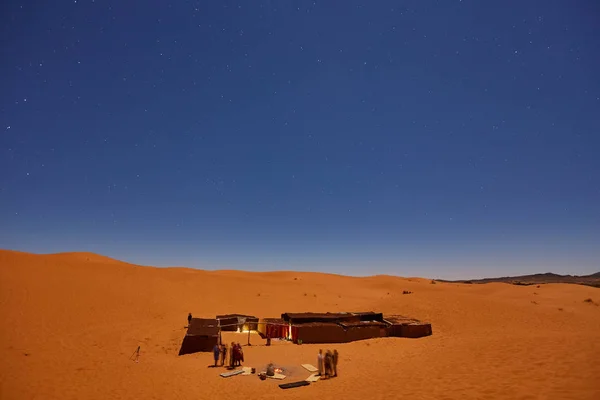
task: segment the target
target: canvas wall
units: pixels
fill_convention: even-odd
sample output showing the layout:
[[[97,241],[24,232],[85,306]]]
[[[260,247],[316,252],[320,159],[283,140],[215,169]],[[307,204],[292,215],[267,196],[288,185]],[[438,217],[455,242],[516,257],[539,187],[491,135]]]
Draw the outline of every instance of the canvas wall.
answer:
[[[298,330],[297,339],[307,344],[312,343],[342,343],[346,342],[346,333],[342,327],[333,323],[313,323],[315,324],[299,325]]]

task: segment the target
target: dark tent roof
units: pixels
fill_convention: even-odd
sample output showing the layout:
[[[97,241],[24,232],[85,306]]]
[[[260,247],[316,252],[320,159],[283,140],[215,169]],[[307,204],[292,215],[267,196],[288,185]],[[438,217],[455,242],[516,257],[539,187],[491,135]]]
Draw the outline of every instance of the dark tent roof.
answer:
[[[208,319],[192,318],[188,328],[187,335],[190,336],[218,336],[219,330],[218,321],[215,319]]]
[[[261,318],[260,321],[262,323],[285,323],[285,321],[281,318]]]
[[[365,321],[351,322],[347,322],[341,321],[343,322],[339,322],[339,325],[345,328],[366,327],[371,327],[375,326],[384,327],[389,326],[385,323],[377,321]]]
[[[380,315],[384,315],[382,313],[372,312],[374,311],[370,311],[366,312],[352,312],[351,314],[361,317],[376,317]]]
[[[239,318],[257,318],[257,317],[249,315],[241,314],[227,314],[223,315],[218,315],[217,314],[216,319],[220,319]]]
[[[402,324],[414,322],[419,322],[416,319],[400,315],[386,315],[385,317],[385,321],[386,321],[393,324]]]
[[[384,317],[382,313],[378,313],[370,311],[368,312],[359,312],[351,313],[358,317],[362,321],[376,321],[383,322]]]
[[[372,311],[369,311],[365,312],[353,312],[349,313],[358,316],[373,316],[381,314],[382,313],[377,313]]]
[[[333,321],[341,319],[350,318],[354,316],[349,313],[318,313],[307,312],[303,313],[282,313],[282,319],[286,321],[295,320],[318,320],[322,321],[327,320]]]
[[[339,324],[335,322],[309,322],[299,325],[303,328],[308,327],[340,327],[341,324]]]
[[[300,323],[305,322],[328,322],[356,320],[383,320],[383,314],[370,311],[368,312],[348,312],[332,313],[328,312],[326,313],[313,313],[309,312],[303,313],[286,313],[282,314],[282,318],[286,321],[292,321]]]

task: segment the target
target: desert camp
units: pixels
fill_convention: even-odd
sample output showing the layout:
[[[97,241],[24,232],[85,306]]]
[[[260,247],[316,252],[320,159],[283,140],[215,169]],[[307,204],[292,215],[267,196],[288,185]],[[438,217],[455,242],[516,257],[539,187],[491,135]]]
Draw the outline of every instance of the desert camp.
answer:
[[[249,332],[256,331],[262,339],[277,339],[288,340],[295,344],[310,344],[343,343],[385,337],[394,337],[417,338],[432,335],[431,324],[414,319],[395,315],[385,319],[382,313],[368,312],[361,312],[315,313],[307,312],[305,313],[283,313],[280,318],[270,318],[260,319],[256,317],[237,314],[219,315],[214,320],[206,319],[192,318],[186,334],[183,340],[179,356],[196,352],[210,352],[218,342],[222,346],[221,332]]]
[[[283,313],[280,318],[262,318],[241,314],[227,314],[219,315],[214,319],[193,318],[191,312],[188,317],[188,326],[179,351],[179,356],[197,353],[213,353],[214,367],[224,367],[226,371],[219,374],[223,379],[256,374],[261,381],[272,380],[282,381],[288,378],[294,382],[285,382],[278,385],[281,389],[302,388],[323,379],[337,378],[339,353],[337,349],[324,351],[319,349],[316,359],[316,367],[308,361],[299,365],[278,365],[271,363],[259,369],[245,365],[243,346],[239,341],[239,336],[229,344],[229,338],[223,339],[224,334],[247,334],[247,346],[252,346],[250,333],[256,333],[261,339],[266,340],[266,346],[271,346],[273,342],[287,342],[298,345],[305,344],[333,345],[378,338],[417,338],[432,335],[431,324],[422,322],[416,319],[393,315],[386,319],[383,313],[367,312]],[[295,380],[305,374],[305,380]],[[251,366],[253,360],[247,360]]]

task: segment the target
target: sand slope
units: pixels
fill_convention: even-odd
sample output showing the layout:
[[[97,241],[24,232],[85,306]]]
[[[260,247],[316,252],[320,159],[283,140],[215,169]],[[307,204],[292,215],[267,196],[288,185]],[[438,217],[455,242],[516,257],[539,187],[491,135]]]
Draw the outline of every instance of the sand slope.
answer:
[[[257,399],[331,397],[335,394],[348,398],[479,399],[600,399],[600,306],[583,301],[589,297],[600,304],[600,288],[559,284],[526,287],[503,284],[470,285],[443,283],[431,284],[428,280],[387,277],[355,278],[332,275],[286,272],[277,273],[211,272],[180,268],[166,269],[135,266],[93,254],[75,253],[43,256],[0,250],[0,399],[158,399],[253,398]],[[340,345],[340,377],[303,388],[282,391],[274,381],[261,382],[254,376],[219,378],[220,369],[207,368],[212,357],[209,353],[177,357],[188,311],[199,317],[234,312],[274,318],[287,311],[365,311],[403,314],[433,322],[434,336],[415,340],[386,338]],[[296,368],[302,363],[315,363],[319,345],[294,345],[280,342],[266,348],[258,336],[252,336],[253,347],[245,347],[246,365],[260,368],[270,361],[290,367],[298,380],[310,375]],[[142,350],[139,364],[128,359],[139,344]],[[246,342],[246,335],[228,334],[225,339]],[[403,290],[413,291],[412,295],[402,295]]]

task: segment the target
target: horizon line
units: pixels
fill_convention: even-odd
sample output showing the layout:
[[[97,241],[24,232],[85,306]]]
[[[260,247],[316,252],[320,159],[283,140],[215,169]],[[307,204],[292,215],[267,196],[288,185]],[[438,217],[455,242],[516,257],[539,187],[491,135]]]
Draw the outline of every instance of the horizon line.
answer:
[[[406,276],[387,273],[365,274],[354,274],[346,273],[326,272],[325,269],[321,270],[268,269],[260,270],[243,269],[232,267],[228,267],[212,268],[203,266],[201,267],[194,267],[183,265],[162,265],[130,262],[125,259],[117,258],[91,251],[62,251],[58,252],[42,253],[11,249],[0,249],[0,251],[5,251],[17,253],[41,256],[80,255],[91,255],[110,259],[118,262],[140,267],[144,267],[170,269],[185,269],[210,272],[232,272],[259,273],[299,273],[304,274],[309,273],[316,273],[343,277],[358,278],[389,277],[405,279],[424,279],[459,283],[463,281],[472,281],[491,279],[499,279],[516,278],[526,276],[550,274],[567,277],[584,277],[596,274],[590,273],[585,275],[563,274],[550,271],[530,273],[525,273],[521,275],[511,275],[493,276],[478,278],[473,277],[467,278],[453,279],[425,276]]]

